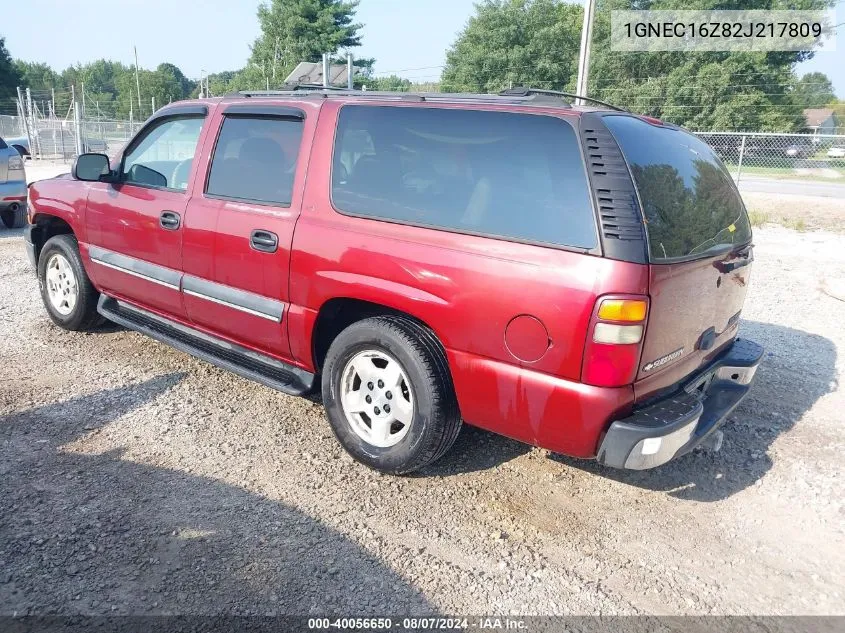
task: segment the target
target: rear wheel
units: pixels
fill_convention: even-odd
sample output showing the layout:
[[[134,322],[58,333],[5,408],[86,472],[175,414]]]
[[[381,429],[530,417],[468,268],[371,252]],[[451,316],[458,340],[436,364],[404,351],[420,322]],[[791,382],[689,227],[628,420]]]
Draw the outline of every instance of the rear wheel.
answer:
[[[38,261],[38,279],[43,302],[52,321],[64,329],[74,331],[83,331],[93,329],[101,320],[96,308],[99,294],[86,274],[79,254],[77,240],[71,235],[57,235],[48,240],[41,251]]]
[[[461,420],[444,350],[432,332],[412,319],[399,316],[386,316],[366,319],[349,326],[332,343],[324,364],[322,383],[323,400],[331,426],[338,440],[355,459],[374,469],[393,474],[403,474],[417,470],[439,459],[453,444],[461,427]]]
[[[4,209],[0,214],[0,220],[7,229],[17,228],[22,228],[26,223],[26,209],[23,205],[19,205],[13,209],[12,208]]]

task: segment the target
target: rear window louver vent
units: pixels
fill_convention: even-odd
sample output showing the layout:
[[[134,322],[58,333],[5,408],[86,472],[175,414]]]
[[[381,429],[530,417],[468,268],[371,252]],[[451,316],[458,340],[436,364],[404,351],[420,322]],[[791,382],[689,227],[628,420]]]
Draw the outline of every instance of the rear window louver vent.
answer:
[[[597,209],[606,257],[641,262],[645,262],[645,237],[637,198],[633,183],[623,156],[614,138],[597,117],[586,115],[582,117],[581,132],[595,205]]]

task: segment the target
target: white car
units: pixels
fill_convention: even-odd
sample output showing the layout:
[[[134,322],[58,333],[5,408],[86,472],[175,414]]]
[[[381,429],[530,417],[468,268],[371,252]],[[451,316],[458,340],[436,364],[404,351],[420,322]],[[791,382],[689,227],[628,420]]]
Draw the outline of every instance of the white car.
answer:
[[[827,158],[845,158],[845,148],[841,147],[831,147],[827,153]]]

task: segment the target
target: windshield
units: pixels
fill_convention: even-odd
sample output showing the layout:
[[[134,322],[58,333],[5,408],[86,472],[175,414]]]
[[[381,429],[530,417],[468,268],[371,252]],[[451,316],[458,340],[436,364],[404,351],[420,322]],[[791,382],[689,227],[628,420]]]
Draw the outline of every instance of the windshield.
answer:
[[[651,124],[633,116],[606,116],[603,120],[616,139],[629,165],[638,190],[645,217],[651,261],[691,259],[748,242],[751,237],[751,228],[741,197],[729,173],[711,148],[700,139],[685,131]]]

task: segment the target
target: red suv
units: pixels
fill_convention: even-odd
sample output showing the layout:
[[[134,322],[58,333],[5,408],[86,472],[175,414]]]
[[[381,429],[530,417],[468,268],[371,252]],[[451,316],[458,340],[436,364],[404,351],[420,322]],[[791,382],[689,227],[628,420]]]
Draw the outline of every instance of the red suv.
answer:
[[[359,461],[390,474],[415,471],[445,454],[464,422],[554,451],[628,469],[650,469],[722,436],[718,427],[748,391],[763,349],[736,336],[752,262],[751,229],[740,195],[722,163],[708,146],[686,130],[614,109],[572,107],[557,97],[527,91],[505,95],[404,94],[331,91],[260,93],[172,104],[155,113],[116,159],[84,153],[68,175],[37,183],[30,190],[27,244],[49,317],[65,330],[89,330],[103,317],[288,394],[306,394],[319,384],[330,424],[342,445]]]

